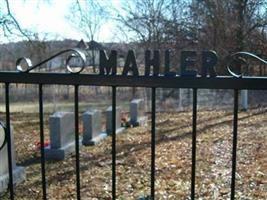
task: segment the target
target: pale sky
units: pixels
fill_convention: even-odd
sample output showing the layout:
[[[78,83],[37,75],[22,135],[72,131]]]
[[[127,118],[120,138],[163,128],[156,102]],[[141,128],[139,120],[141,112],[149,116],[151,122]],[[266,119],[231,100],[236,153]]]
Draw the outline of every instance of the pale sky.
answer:
[[[86,39],[84,35],[73,27],[70,22],[66,19],[66,16],[69,11],[71,4],[72,0],[52,0],[48,1],[38,0],[10,0],[10,6],[11,10],[15,17],[18,21],[22,28],[25,28],[40,33],[48,33],[51,35],[50,39],[59,39],[66,38],[75,39],[79,40],[83,38]],[[112,22],[108,22],[102,26],[98,37],[99,42],[107,42],[115,40],[114,35],[110,32],[116,28]],[[112,0],[116,3],[120,2],[117,0]]]

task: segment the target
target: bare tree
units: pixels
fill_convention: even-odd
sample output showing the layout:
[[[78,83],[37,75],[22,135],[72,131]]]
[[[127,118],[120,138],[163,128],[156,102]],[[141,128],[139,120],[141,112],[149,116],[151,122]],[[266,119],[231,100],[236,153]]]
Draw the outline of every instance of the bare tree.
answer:
[[[216,50],[222,58],[234,51],[258,51],[259,48],[254,48],[261,46],[264,39],[266,43],[266,32],[264,32],[267,22],[267,0],[227,0],[223,1],[217,0],[204,0],[200,1],[196,0],[192,3],[191,9],[194,17],[195,24],[193,24],[197,34],[198,48],[208,48]],[[225,68],[221,68],[218,72],[225,73]]]
[[[102,1],[86,0],[82,1],[78,0],[75,0],[72,5],[72,11],[71,11],[69,16],[67,16],[67,17],[74,27],[75,28],[79,30],[90,40],[96,40],[99,33],[99,31],[104,22],[106,21],[107,17],[107,10],[103,8],[103,6],[100,2]]]
[[[175,43],[182,28],[185,24],[185,1],[180,0],[176,1],[172,0],[137,0],[135,1],[126,1],[122,6],[122,10],[125,10],[122,14],[118,11],[118,17],[117,19],[121,24],[124,30],[132,34],[132,39],[141,43],[147,48],[155,48],[160,49],[163,43],[167,43],[171,44]]]
[[[1,31],[4,37],[11,37],[9,36],[14,35],[17,37],[24,37],[28,39],[29,39],[29,35],[27,31],[21,27],[17,20],[14,16],[11,10],[9,0],[4,0],[4,1],[3,5],[2,3],[0,8],[1,10],[0,17],[0,21]]]
[[[197,26],[199,33],[198,37],[201,46],[203,42],[210,47],[216,49],[228,51],[249,49],[249,40],[251,40],[250,36],[253,35],[253,32],[258,32],[259,30],[267,25],[267,1],[263,0],[253,1],[255,0],[228,0],[224,1],[216,0],[207,0],[199,1],[195,0],[192,6],[192,11],[198,22]]]

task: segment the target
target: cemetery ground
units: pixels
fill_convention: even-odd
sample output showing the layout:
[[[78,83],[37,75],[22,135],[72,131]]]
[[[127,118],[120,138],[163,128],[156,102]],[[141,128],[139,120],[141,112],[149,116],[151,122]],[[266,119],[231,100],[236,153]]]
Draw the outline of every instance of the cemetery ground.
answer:
[[[212,110],[200,109],[198,113],[197,126],[197,154],[196,177],[196,199],[229,199],[230,194],[232,143],[232,123],[233,117],[231,109],[224,109]],[[192,110],[177,112],[158,112],[156,119],[156,180],[155,184],[156,194],[156,199],[190,199],[191,161]],[[266,199],[267,191],[267,106],[253,108],[246,112],[239,111],[238,134],[237,170],[236,179],[236,199]],[[136,199],[150,195],[150,167],[151,147],[150,118],[147,126],[141,127],[129,128],[117,136],[117,191],[118,199]],[[39,122],[38,113],[11,112],[11,122],[14,128],[14,134],[17,159],[17,165],[26,167],[26,181],[15,187],[16,199],[38,199],[42,198],[39,142]],[[81,174],[81,191],[82,199],[111,199],[111,136],[95,146],[80,146]],[[47,190],[49,199],[76,199],[75,186],[75,154],[72,154],[63,161],[46,161],[46,170]],[[49,114],[45,113],[45,131],[46,139],[49,140],[48,119]],[[1,194],[0,199],[8,199],[8,194]],[[2,118],[5,113],[1,113]]]

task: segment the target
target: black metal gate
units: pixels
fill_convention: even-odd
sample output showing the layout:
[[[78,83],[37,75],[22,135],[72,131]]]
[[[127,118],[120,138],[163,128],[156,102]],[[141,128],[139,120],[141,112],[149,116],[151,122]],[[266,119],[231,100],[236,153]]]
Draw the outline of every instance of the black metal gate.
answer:
[[[231,188],[231,199],[235,198],[236,155],[237,149],[238,121],[238,97],[239,91],[244,89],[253,90],[267,90],[267,77],[249,77],[245,76],[241,77],[231,76],[203,77],[169,76],[134,76],[112,75],[100,75],[72,73],[51,73],[29,72],[53,58],[61,54],[70,51],[74,51],[75,55],[82,56],[78,50],[66,50],[36,65],[25,70],[20,66],[20,62],[28,60],[24,58],[18,60],[17,65],[19,72],[0,72],[0,83],[5,83],[5,95],[6,117],[5,129],[6,131],[6,141],[8,148],[9,180],[9,185],[10,199],[14,200],[14,193],[12,171],[12,158],[11,147],[10,124],[10,107],[9,98],[10,84],[14,83],[35,84],[39,86],[39,117],[40,131],[41,153],[41,165],[42,183],[43,199],[47,199],[46,184],[45,158],[44,151],[44,135],[43,102],[43,86],[52,84],[67,85],[74,85],[75,125],[75,140],[76,170],[76,189],[77,199],[81,199],[80,192],[80,164],[78,122],[79,104],[78,93],[79,95],[79,86],[89,85],[92,86],[103,86],[112,87],[112,122],[113,126],[112,141],[112,199],[116,199],[116,110],[116,87],[140,87],[151,88],[152,93],[151,104],[151,154],[151,188],[150,199],[155,199],[155,154],[156,146],[155,142],[156,118],[156,88],[193,88],[193,94],[192,148],[191,193],[191,199],[195,199],[195,183],[196,161],[196,147],[197,125],[197,103],[198,89],[230,89],[234,91],[233,132],[232,163]],[[70,57],[67,61],[67,67],[69,71],[74,72],[68,64]]]

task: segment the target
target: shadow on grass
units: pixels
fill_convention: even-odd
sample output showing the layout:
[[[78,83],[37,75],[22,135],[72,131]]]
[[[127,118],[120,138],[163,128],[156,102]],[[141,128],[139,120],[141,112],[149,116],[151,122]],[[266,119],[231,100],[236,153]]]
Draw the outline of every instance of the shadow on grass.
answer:
[[[60,174],[56,173],[51,176],[47,176],[47,184],[49,185],[60,180],[64,179],[68,179],[71,177],[75,176],[75,169],[73,163],[73,168],[64,170],[64,165],[69,164],[74,161],[74,154],[71,157],[64,161],[66,163],[59,164],[59,162],[55,165],[50,165],[54,162],[48,162],[49,172],[53,170],[58,171],[61,169],[65,172]],[[111,152],[102,152],[97,154],[93,155],[89,158],[81,158],[81,162],[86,162],[91,161],[88,163],[82,164],[80,170],[85,171],[95,167],[110,167],[111,171]],[[117,145],[117,160],[127,157],[131,154],[135,152],[141,151],[151,146],[151,141],[145,141],[138,144],[125,144]],[[184,128],[189,127],[183,125],[171,130],[164,131],[156,135],[156,144],[160,144],[175,141],[179,141],[190,137],[192,133],[191,131],[183,132],[181,134],[173,136],[168,136],[167,133],[171,131],[178,131]],[[224,124],[232,124],[233,119],[224,119],[226,120],[205,125],[203,128],[197,129],[198,135],[203,133],[208,130]],[[24,166],[25,167],[40,163],[40,157],[33,157],[22,162],[18,164]],[[266,113],[267,112],[266,108],[262,110],[258,111],[239,118],[239,121],[243,120]],[[41,175],[40,179],[30,184],[27,184],[27,187],[31,187],[41,184]],[[200,122],[201,123],[209,122],[211,117]],[[226,117],[232,115],[231,113],[227,113],[220,118]],[[40,171],[35,170],[34,175],[40,173]],[[118,153],[124,151],[123,155]],[[127,165],[135,165],[131,163]],[[147,131],[143,133],[146,134]],[[123,163],[118,163],[119,165]]]

